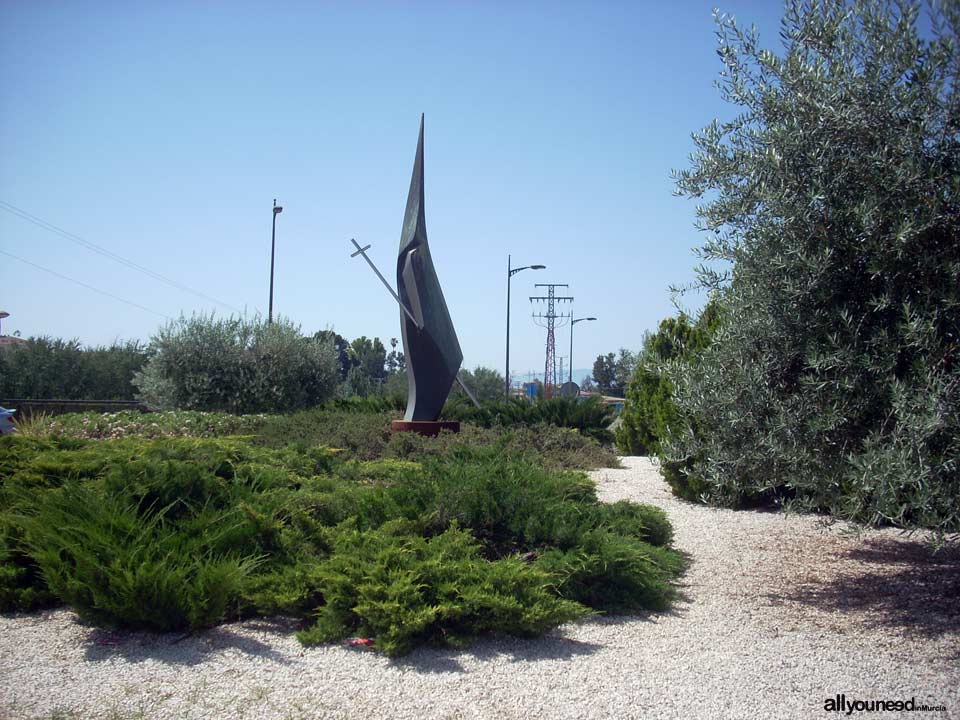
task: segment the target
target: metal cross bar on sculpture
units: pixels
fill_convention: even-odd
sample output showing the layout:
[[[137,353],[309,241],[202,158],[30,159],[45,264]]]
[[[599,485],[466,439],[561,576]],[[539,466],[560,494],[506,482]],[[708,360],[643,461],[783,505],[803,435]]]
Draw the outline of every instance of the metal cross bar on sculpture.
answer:
[[[390,285],[366,253],[372,246],[369,244],[361,248],[354,238],[350,238],[353,245],[357,248],[356,252],[352,253],[350,257],[362,256],[370,267],[376,274],[388,291],[394,298],[400,307],[419,330],[423,329],[422,325],[408,308],[404,305],[399,296]]]
[[[412,321],[419,331],[423,331],[423,326],[417,319],[409,308],[405,306],[401,299],[366,253],[372,246],[368,244],[362,247],[357,242],[354,238],[350,238],[356,250],[350,257],[362,256],[367,263],[381,281],[390,294],[391,294],[408,318]],[[460,377],[458,372],[455,378],[460,386],[479,410],[481,406],[473,394]]]

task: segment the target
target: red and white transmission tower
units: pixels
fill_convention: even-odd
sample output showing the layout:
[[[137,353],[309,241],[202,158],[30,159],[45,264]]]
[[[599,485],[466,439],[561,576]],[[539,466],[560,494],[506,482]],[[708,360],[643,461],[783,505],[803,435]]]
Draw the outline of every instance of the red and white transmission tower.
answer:
[[[564,326],[566,320],[570,319],[572,313],[556,313],[556,303],[571,302],[575,299],[571,296],[555,296],[555,287],[568,287],[568,284],[536,284],[535,287],[544,287],[548,288],[546,296],[530,296],[531,303],[546,302],[546,312],[534,313],[533,317],[536,324],[547,329],[545,368],[544,377],[544,398],[549,400],[557,383],[555,344],[555,328]],[[559,325],[556,320],[560,320]]]

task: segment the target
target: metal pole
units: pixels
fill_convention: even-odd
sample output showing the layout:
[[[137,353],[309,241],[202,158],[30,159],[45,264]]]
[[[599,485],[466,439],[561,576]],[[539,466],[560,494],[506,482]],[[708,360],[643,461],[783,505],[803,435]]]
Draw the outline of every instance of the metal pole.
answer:
[[[511,255],[508,254],[508,277],[507,300],[506,348],[505,389],[507,399],[510,399],[511,387],[511,379],[509,365],[510,322],[510,301],[511,279],[514,274],[526,269],[537,270],[545,269],[546,266],[539,264],[512,268],[511,259]]]
[[[268,316],[268,324],[272,324],[273,299],[274,285],[274,268],[275,246],[275,232],[277,212],[276,211],[276,198],[273,202],[274,209],[273,211],[272,228],[271,253],[270,278],[269,303]]]
[[[509,363],[510,353],[510,290],[512,274],[511,269],[511,257],[508,253],[508,278],[507,301],[506,338],[506,356],[505,379],[505,391],[506,399],[510,400],[510,392],[511,388]]]
[[[571,311],[571,320],[570,327],[571,325],[570,344],[570,355],[569,359],[570,365],[570,382],[572,382],[572,373],[573,363],[572,359],[573,345],[573,330],[576,323],[583,321],[594,321],[598,318],[592,317],[587,317],[574,319]]]
[[[350,257],[362,256],[400,306],[403,311],[414,324],[418,330],[423,330],[423,326],[404,303],[372,261],[366,254],[366,250],[372,246],[368,245],[361,247],[356,240],[352,238],[351,241],[356,248],[356,252],[352,253]],[[411,253],[411,255],[416,252],[415,248]]]

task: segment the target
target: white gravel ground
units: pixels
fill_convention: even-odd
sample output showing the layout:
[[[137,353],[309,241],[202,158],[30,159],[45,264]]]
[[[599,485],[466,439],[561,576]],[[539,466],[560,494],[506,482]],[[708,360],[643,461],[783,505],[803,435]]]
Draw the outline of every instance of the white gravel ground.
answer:
[[[910,718],[960,717],[960,555],[954,549],[932,558],[920,543],[886,530],[853,536],[837,527],[823,529],[815,518],[759,512],[731,512],[692,505],[673,499],[649,459],[624,458],[625,469],[592,472],[604,500],[632,499],[665,507],[676,530],[676,545],[693,559],[683,583],[684,601],[671,613],[640,617],[600,618],[564,627],[542,639],[488,638],[466,651],[423,649],[394,662],[371,651],[340,646],[303,649],[286,621],[254,621],[220,627],[196,637],[114,634],[80,624],[69,610],[0,617],[0,718],[248,718],[252,719],[373,718],[804,718],[832,716],[824,710],[825,700],[843,692],[848,700],[903,699],[945,707],[944,711],[909,713]],[[897,717],[906,713],[854,712],[852,716]]]

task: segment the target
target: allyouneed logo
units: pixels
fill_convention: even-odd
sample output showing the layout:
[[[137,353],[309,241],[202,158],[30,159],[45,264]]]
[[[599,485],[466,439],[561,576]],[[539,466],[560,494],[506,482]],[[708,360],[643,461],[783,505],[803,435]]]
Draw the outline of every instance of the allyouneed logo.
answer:
[[[842,712],[849,716],[854,712],[903,711],[945,711],[945,707],[941,705],[935,705],[917,704],[916,699],[912,697],[908,700],[884,700],[880,699],[868,700],[848,700],[845,694],[839,694],[824,701],[824,710],[830,712]]]

